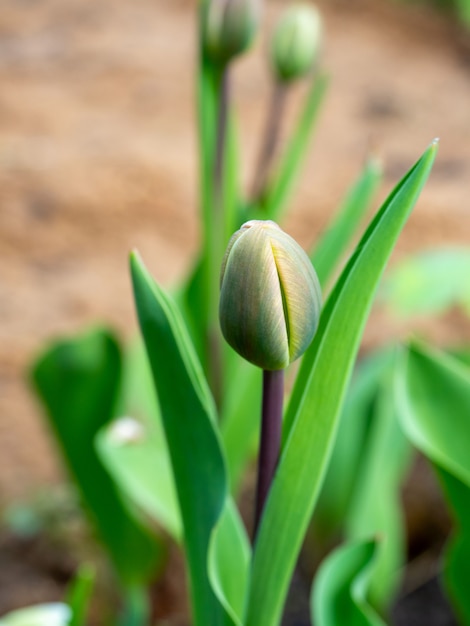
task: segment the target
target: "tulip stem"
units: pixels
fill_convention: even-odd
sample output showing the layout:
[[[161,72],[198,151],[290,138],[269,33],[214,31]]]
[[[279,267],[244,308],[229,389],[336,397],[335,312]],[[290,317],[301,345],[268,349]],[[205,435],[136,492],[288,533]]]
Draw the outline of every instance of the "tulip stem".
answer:
[[[282,119],[285,107],[287,89],[285,85],[277,81],[273,84],[262,142],[255,171],[251,197],[253,202],[257,203],[261,201],[264,193],[276,151],[280,135]]]
[[[262,419],[261,428],[260,450],[258,462],[258,475],[256,493],[254,529],[254,538],[256,536],[265,504],[278,462],[281,441],[284,386],[284,370],[269,371],[264,369],[263,377]]]

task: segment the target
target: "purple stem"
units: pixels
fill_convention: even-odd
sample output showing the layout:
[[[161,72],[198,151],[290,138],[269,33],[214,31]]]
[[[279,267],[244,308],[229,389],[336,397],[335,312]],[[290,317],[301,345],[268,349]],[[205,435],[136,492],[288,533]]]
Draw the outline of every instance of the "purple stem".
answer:
[[[268,494],[278,462],[281,441],[284,385],[284,370],[269,371],[263,370],[263,388],[261,433],[260,450],[258,462],[258,479],[256,493],[254,530],[254,538],[256,536],[263,511]]]
[[[261,200],[266,187],[279,140],[287,92],[286,86],[278,82],[273,85],[262,143],[255,171],[255,175],[252,187],[251,198],[253,202],[257,202]]]
[[[220,94],[219,109],[217,113],[216,145],[215,149],[214,170],[214,178],[215,200],[216,205],[215,210],[223,212],[223,206],[221,206],[223,199],[224,169],[224,160],[226,143],[228,114],[230,93],[229,86],[229,69],[227,65],[222,72],[220,83]]]

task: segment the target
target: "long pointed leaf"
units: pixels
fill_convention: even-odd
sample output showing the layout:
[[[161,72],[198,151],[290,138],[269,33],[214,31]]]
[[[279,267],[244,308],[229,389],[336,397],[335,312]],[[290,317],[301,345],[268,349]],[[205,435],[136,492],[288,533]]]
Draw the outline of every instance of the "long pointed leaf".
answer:
[[[194,621],[196,626],[217,626],[227,623],[226,615],[212,589],[207,572],[208,553],[211,534],[222,511],[227,493],[226,469],[215,426],[215,410],[209,390],[183,322],[173,302],[154,282],[137,254],[133,253],[131,257],[131,271],[137,312],[149,359],[158,396],[175,479],[184,532],[184,542],[188,564]]]
[[[410,213],[429,174],[437,150],[434,142],[395,189],[372,221],[337,283],[325,307],[314,342],[304,356],[291,399],[285,422],[287,437],[262,518],[254,553],[246,626],[274,626],[278,624],[292,573],[314,506],[329,459],[342,402],[377,285],[397,239]]]

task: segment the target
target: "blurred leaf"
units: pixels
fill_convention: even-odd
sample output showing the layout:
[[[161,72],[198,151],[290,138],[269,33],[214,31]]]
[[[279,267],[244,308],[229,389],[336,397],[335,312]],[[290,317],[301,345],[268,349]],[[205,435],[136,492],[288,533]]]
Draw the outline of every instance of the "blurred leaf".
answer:
[[[459,18],[468,29],[470,26],[470,0],[454,0],[457,8],[457,13]]]
[[[447,548],[444,574],[451,598],[464,624],[470,623],[470,597],[468,593],[468,581],[470,577],[470,456],[469,452],[470,436],[470,368],[445,354],[423,345],[411,345],[407,353],[403,355],[403,365],[397,378],[397,395],[399,403],[401,422],[405,432],[411,441],[434,465],[455,518],[456,530]]]
[[[439,468],[437,472],[445,494],[451,508],[454,518],[456,527],[455,532],[448,542],[444,556],[444,581],[450,598],[458,616],[460,617],[462,624],[470,624],[470,600],[468,596],[468,582],[470,578],[470,489],[468,483],[464,483],[451,473]]]
[[[382,179],[382,168],[376,159],[369,159],[366,164],[359,178],[349,190],[338,211],[317,243],[311,255],[311,259],[320,280],[321,285],[325,287],[346,251],[363,218],[370,207],[371,201]]]
[[[372,575],[369,594],[371,603],[382,613],[388,609],[398,585],[400,573],[406,559],[406,543],[404,522],[401,510],[401,484],[409,467],[410,455],[410,446],[399,425],[397,418],[393,384],[394,367],[388,367],[383,373],[375,399],[373,414],[369,435],[363,449],[363,456],[357,477],[353,497],[346,521],[346,536],[350,539],[363,539],[373,536],[381,537],[381,548],[372,568]]]
[[[339,422],[338,431],[331,457],[315,510],[313,521],[315,535],[322,544],[334,541],[340,534],[344,527],[357,482],[359,469],[363,460],[369,434],[378,388],[384,373],[392,364],[393,352],[388,348],[374,353],[360,361],[355,371],[345,399]]]
[[[123,599],[123,606],[116,624],[116,626],[148,626],[150,619],[150,607],[148,590],[144,589],[141,587],[132,587],[128,589],[127,588],[125,596]]]
[[[470,366],[470,348],[467,346],[460,346],[456,349],[447,350],[448,354],[459,361],[465,365]]]
[[[131,257],[131,268],[137,312],[149,359],[161,409],[161,413],[173,469],[184,531],[184,542],[189,572],[194,621],[197,626],[232,624],[212,590],[207,571],[209,543],[212,532],[222,512],[227,494],[227,480],[224,460],[215,424],[215,410],[209,390],[182,319],[175,305],[153,280],[137,254],[133,253]]]
[[[318,572],[312,589],[311,602],[311,611],[312,619],[316,626],[385,626],[385,624],[368,603],[368,594],[376,570],[374,566],[380,547],[375,541],[356,541],[345,544],[336,550],[323,562]]]
[[[121,403],[121,414],[125,416],[114,421],[99,432],[96,442],[98,452],[103,462],[130,504],[141,516],[144,521],[152,520],[160,525],[179,543],[182,539],[182,525],[172,468],[151,372],[143,344],[140,339],[131,346],[126,355]]]
[[[318,116],[327,89],[328,79],[324,74],[313,79],[304,106],[293,133],[269,184],[262,202],[263,213],[267,219],[279,220],[289,200],[298,177]]]
[[[226,380],[231,383],[227,388],[225,402],[222,413],[221,430],[230,482],[232,491],[236,491],[243,476],[247,463],[255,453],[257,443],[259,436],[260,415],[262,383],[262,370],[241,359],[237,356],[236,363],[233,371],[228,374]]]
[[[97,447],[100,457],[130,505],[136,509],[143,522],[151,520],[163,527],[176,542],[180,542],[182,538],[182,527],[171,466],[169,467],[166,460],[167,450],[163,446],[160,434],[156,430],[152,420],[139,421],[127,416],[117,420],[99,432],[97,439]]]
[[[58,603],[53,603],[49,604],[44,604],[30,607],[13,611],[0,619],[0,626],[68,626],[71,615],[71,611],[69,607],[64,604]]]
[[[242,626],[244,606],[249,577],[249,571],[251,556],[251,549],[245,528],[236,508],[231,500],[227,500],[224,511],[212,534],[209,552],[209,576],[214,590],[217,596],[236,626]]]
[[[338,281],[324,308],[316,336],[303,358],[293,391],[284,423],[287,435],[277,470],[261,521],[254,552],[246,626],[273,626],[278,624],[291,577],[327,466],[336,431],[339,414],[362,334],[379,280],[397,239],[429,174],[437,149],[434,142],[391,194],[372,221]]]
[[[103,466],[95,451],[94,440],[99,429],[110,421],[114,413],[121,377],[121,350],[115,337],[107,330],[96,329],[74,338],[56,342],[35,363],[32,372],[34,384],[46,408],[50,423],[61,447],[65,461],[78,485],[89,514],[107,548],[124,584],[135,585],[148,582],[156,572],[163,556],[162,547],[158,538],[139,525],[123,504],[118,490]]]
[[[79,569],[67,593],[67,603],[71,610],[72,614],[67,626],[85,626],[86,622],[89,605],[93,590],[95,579],[95,572],[94,568],[88,565],[82,565]]]
[[[206,271],[203,255],[199,257],[195,261],[186,282],[175,296],[175,298],[183,313],[193,344],[202,366],[206,373],[208,370],[208,362],[206,329],[208,310],[207,312]]]
[[[458,248],[454,249],[432,250],[409,257],[395,268],[385,281],[381,297],[389,304],[393,311],[401,315],[432,314],[440,314],[454,306],[460,306],[470,316],[470,283],[468,279],[470,272],[470,250]]]

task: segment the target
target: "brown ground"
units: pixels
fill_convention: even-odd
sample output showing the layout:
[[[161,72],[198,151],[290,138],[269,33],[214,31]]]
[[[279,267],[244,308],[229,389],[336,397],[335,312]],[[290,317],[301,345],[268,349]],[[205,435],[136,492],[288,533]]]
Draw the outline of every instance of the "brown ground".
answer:
[[[194,14],[192,2],[181,0],[103,0],[91,3],[80,0],[2,0],[0,24],[0,504],[31,494],[39,486],[59,480],[58,462],[24,378],[26,366],[47,338],[97,320],[109,321],[128,336],[135,328],[126,262],[128,249],[137,246],[157,278],[167,283],[175,282],[187,270],[198,246],[196,163],[193,93],[194,43]],[[397,255],[443,243],[470,243],[470,66],[468,62],[468,40],[455,25],[428,10],[379,0],[323,1],[326,37],[323,65],[332,74],[331,86],[315,142],[285,227],[305,245],[311,243],[346,188],[357,173],[370,146],[383,157],[387,169],[381,199],[436,135],[441,138],[441,148],[433,174],[399,243]],[[246,183],[253,163],[269,85],[261,43],[250,58],[239,63],[235,72],[236,104],[240,117]],[[440,341],[470,337],[469,323],[456,314],[431,328]],[[378,311],[367,328],[368,343],[382,341],[402,330]],[[266,21],[271,25],[283,3],[269,2]],[[299,101],[298,93],[291,100],[291,114]]]

